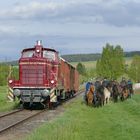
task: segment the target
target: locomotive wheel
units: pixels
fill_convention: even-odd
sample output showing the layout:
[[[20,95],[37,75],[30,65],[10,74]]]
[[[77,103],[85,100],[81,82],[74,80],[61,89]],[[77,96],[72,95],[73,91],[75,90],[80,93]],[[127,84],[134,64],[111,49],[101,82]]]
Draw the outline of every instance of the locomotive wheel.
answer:
[[[28,109],[30,108],[30,103],[24,103],[23,106],[23,108]]]

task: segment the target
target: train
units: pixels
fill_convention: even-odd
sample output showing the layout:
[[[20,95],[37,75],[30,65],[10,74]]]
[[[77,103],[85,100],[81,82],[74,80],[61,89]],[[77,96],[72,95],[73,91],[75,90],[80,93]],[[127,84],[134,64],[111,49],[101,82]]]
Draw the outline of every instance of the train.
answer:
[[[19,78],[20,79],[16,80],[13,78],[8,79],[9,87],[12,89],[14,98],[18,98],[23,106],[30,106],[34,104],[39,103],[43,105],[45,107],[49,105],[47,104],[57,104],[64,100],[68,99],[74,96],[75,94],[79,89],[79,74],[75,67],[61,57],[59,56],[59,52],[54,49],[50,48],[46,48],[42,46],[42,41],[37,41],[36,45],[32,48],[27,48],[22,50],[21,54],[21,58],[19,60]]]

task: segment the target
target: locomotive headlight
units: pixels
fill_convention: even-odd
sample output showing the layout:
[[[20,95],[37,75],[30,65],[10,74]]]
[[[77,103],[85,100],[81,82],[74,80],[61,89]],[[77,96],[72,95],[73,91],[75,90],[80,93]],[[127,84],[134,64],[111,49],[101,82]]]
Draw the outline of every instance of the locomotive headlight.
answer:
[[[45,89],[44,91],[43,89],[42,95],[43,97],[47,97],[49,94],[50,93],[49,90]]]
[[[37,49],[36,52],[39,53],[41,51]]]
[[[54,84],[54,80],[49,81],[52,83],[50,84]]]
[[[20,97],[20,90],[18,89],[14,89],[13,94],[18,97],[19,95]]]
[[[9,80],[9,84],[11,84],[13,81],[14,80]]]

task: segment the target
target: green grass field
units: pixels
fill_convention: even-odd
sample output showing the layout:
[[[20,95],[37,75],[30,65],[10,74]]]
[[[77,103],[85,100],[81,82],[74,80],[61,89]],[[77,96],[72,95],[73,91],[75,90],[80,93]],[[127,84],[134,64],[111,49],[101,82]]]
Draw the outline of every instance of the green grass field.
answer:
[[[5,86],[0,86],[0,112],[2,112],[6,111],[11,110],[17,107],[18,103],[16,102],[8,102],[7,97],[7,87]]]
[[[85,61],[87,62],[82,62],[80,63],[84,64],[87,69],[94,68],[96,68],[96,61]],[[79,62],[71,62],[71,63],[75,68]]]
[[[132,97],[132,99],[128,99],[127,101],[115,103],[111,103],[101,108],[95,108],[89,107],[84,104],[81,103],[82,99],[79,99],[70,105],[66,105],[65,107],[67,111],[57,119],[45,124],[39,128],[35,130],[32,134],[25,139],[26,140],[136,140],[140,139],[140,106],[140,95],[137,94]]]
[[[89,69],[94,68],[95,70],[96,66],[96,62],[98,61],[88,61],[84,62],[80,62],[85,65],[86,68]],[[132,61],[132,57],[128,57],[126,58],[125,59],[125,63],[128,65],[130,65]],[[79,62],[71,62],[71,63],[75,68]]]

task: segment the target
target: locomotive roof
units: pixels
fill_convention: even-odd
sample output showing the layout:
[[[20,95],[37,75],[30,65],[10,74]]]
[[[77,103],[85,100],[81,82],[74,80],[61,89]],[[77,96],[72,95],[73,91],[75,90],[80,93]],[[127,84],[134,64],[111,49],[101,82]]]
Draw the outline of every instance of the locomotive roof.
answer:
[[[45,50],[52,51],[57,53],[59,52],[51,48],[44,48],[42,45],[43,50]],[[22,52],[30,51],[31,50],[35,50],[35,46],[34,48],[29,48],[25,49],[24,48]]]

